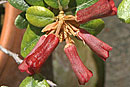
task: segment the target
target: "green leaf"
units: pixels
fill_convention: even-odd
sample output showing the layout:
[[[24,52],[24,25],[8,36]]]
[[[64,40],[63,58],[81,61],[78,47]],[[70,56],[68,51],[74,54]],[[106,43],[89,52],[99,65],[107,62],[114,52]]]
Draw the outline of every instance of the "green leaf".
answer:
[[[82,9],[87,8],[97,2],[99,0],[76,0],[77,4],[77,5],[76,9],[77,7],[76,12]]]
[[[23,29],[27,28],[28,22],[26,19],[25,14],[25,12],[23,12],[17,16],[15,20],[15,24],[18,29]]]
[[[76,6],[77,6],[76,1],[77,0],[70,0],[68,7],[70,7],[66,10],[73,12],[73,14],[75,14]]]
[[[101,32],[105,25],[103,20],[101,19],[96,19],[91,21],[90,21],[84,24],[81,24],[80,27],[81,28],[85,29],[87,31],[91,34],[96,36],[98,34]]]
[[[43,77],[41,74],[34,74],[33,76],[29,76],[25,78],[22,82],[19,87],[50,87],[47,82]]]
[[[76,4],[76,0],[70,0],[68,5],[70,8],[75,7],[76,7],[77,3]]]
[[[43,27],[47,25],[48,24],[52,23],[54,20],[54,14],[48,9],[44,7],[38,6],[31,6],[33,7],[29,7],[26,12],[26,17],[29,22],[33,25],[37,27]]]
[[[43,0],[24,0],[31,5],[38,6],[44,6],[44,4]]]
[[[47,4],[53,8],[59,9],[57,8],[59,8],[58,0],[44,0],[46,4]],[[68,5],[70,0],[59,0],[62,7],[64,8]]]
[[[41,32],[41,28],[38,28],[34,26],[29,24],[25,33],[23,37],[23,39],[21,45],[21,55],[25,58],[31,51],[34,47],[38,41],[40,37],[42,34]]]
[[[9,3],[14,7],[20,10],[24,11],[28,10],[26,9],[30,7],[29,6],[24,0],[8,0]]]
[[[120,20],[126,23],[130,23],[130,0],[123,0],[120,4],[118,8],[117,15]]]

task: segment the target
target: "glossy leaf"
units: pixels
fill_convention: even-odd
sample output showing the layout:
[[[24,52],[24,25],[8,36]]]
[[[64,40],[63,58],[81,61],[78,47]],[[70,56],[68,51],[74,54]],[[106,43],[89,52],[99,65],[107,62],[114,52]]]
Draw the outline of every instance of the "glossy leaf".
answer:
[[[41,28],[38,28],[33,26],[29,24],[25,33],[23,37],[23,39],[21,45],[21,55],[25,58],[31,51],[34,47],[38,41],[41,35],[42,35],[41,30]]]
[[[59,8],[58,0],[44,0],[46,4],[47,4],[53,8],[59,9],[57,8]],[[64,8],[68,5],[70,0],[59,0],[62,7]]]
[[[126,23],[130,23],[130,0],[123,0],[120,4],[118,8],[118,13],[117,11],[118,18],[122,21]]]
[[[43,77],[41,74],[34,74],[36,75],[26,77],[22,82],[19,87],[50,87],[47,82]]]
[[[76,12],[82,9],[87,8],[97,2],[99,0],[76,0],[77,5],[76,9],[77,7]]]
[[[80,27],[81,28],[85,29],[87,31],[91,34],[96,36],[98,34],[101,32],[105,25],[103,20],[101,19],[96,19],[91,21],[90,21],[84,24],[81,24]]]
[[[18,29],[23,29],[27,28],[28,22],[25,16],[25,12],[23,12],[17,16],[15,20],[15,24]]]
[[[52,23],[54,20],[54,14],[48,9],[44,7],[38,6],[33,6],[29,8],[28,8],[26,12],[26,17],[29,22],[33,25],[37,27],[43,27],[47,25],[48,24]]]
[[[24,0],[31,5],[38,6],[44,6],[44,4],[43,0]]]
[[[24,0],[8,0],[9,3],[14,7],[20,10],[24,11],[28,10],[26,9],[30,7],[29,6]]]

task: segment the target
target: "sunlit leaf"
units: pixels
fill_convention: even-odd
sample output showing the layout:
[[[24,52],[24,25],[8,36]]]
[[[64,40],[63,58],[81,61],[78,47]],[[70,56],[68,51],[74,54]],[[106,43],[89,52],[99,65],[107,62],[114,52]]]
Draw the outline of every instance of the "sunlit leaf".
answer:
[[[57,8],[58,10],[59,7],[58,0],[44,0],[46,3],[47,4],[53,8]],[[64,8],[68,5],[70,0],[59,0],[62,7]]]
[[[23,11],[26,11],[29,6],[24,0],[8,0],[9,3],[16,8]]]
[[[43,0],[24,0],[31,5],[38,6],[44,6],[44,4]]]
[[[50,87],[47,82],[43,77],[42,75],[38,74],[34,74],[33,76],[29,76],[25,78],[22,82],[19,87]]]
[[[117,14],[119,19],[124,22],[126,23],[130,23],[130,0],[123,0],[120,4],[117,11],[118,11]]]
[[[41,30],[41,28],[35,27],[29,24],[25,33],[23,37],[23,39],[21,45],[21,55],[25,58],[31,51],[34,47],[38,41],[41,35],[42,35]]]
[[[48,24],[52,23],[54,20],[54,14],[48,9],[44,7],[38,6],[33,6],[29,8],[28,8],[26,12],[26,17],[29,22],[33,25],[39,27],[43,27],[47,25]]]

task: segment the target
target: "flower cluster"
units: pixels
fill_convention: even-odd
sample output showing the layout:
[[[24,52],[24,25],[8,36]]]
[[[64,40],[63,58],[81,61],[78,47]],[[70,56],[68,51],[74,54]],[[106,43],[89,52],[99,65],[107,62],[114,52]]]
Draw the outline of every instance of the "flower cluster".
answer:
[[[19,66],[20,71],[25,72],[26,72],[32,75],[33,74],[39,72],[39,70],[42,65],[53,51],[55,49],[59,42],[66,41],[66,44],[64,49],[65,53],[69,60],[71,64],[72,68],[76,75],[78,79],[80,84],[83,85],[87,82],[89,81],[89,80],[93,75],[91,71],[83,64],[79,56],[75,44],[74,46],[74,41],[72,40],[70,36],[72,35],[77,37],[81,40],[85,42],[98,56],[105,61],[109,56],[109,51],[113,50],[112,49],[112,47],[100,40],[83,29],[80,29],[79,26],[80,23],[83,23],[90,20],[107,16],[116,15],[116,8],[114,4],[113,0],[99,0],[98,2],[89,7],[78,11],[76,17],[71,15],[65,15],[63,11],[62,10],[56,18],[56,22],[53,23],[46,26],[42,31],[43,32],[47,33],[41,37],[37,44],[31,52],[24,60]]]

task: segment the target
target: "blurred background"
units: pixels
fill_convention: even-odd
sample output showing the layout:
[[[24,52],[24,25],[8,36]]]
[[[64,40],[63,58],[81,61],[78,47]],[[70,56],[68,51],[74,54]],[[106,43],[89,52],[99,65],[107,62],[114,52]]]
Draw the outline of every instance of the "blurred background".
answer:
[[[84,63],[94,74],[94,75],[90,81],[84,86],[80,86],[78,83],[77,79],[71,68],[70,64],[63,50],[65,44],[63,43],[59,45],[50,57],[50,58],[43,66],[42,70],[42,74],[48,79],[50,79],[54,81],[58,86],[59,87],[130,87],[130,24],[126,24],[121,22],[117,17],[118,16],[115,16],[111,17],[103,18],[106,24],[104,29],[97,37],[108,44],[113,47],[113,49],[110,53],[110,57],[108,58],[106,62],[104,62],[99,58],[85,45],[83,45],[81,41],[75,40],[78,51],[78,52]],[[0,65],[0,81],[0,85],[7,85],[10,87],[18,87],[18,86],[20,83],[27,75],[26,73],[22,73],[18,71],[17,66],[13,59],[10,59],[10,62],[14,62],[11,64],[10,65],[8,68],[9,60],[6,60],[6,62],[3,69],[2,70]],[[4,6],[6,5],[0,5],[0,31],[4,31],[2,29],[4,17],[5,10]],[[121,1],[122,0],[115,0],[116,6],[118,6]],[[2,62],[2,58],[0,55],[0,63]],[[16,32],[21,32],[21,30],[20,30]],[[12,67],[15,66],[15,68],[10,68],[11,67]],[[22,37],[23,33],[22,35],[21,33],[21,39]],[[1,73],[1,72],[5,72],[3,73]],[[16,43],[18,42],[13,42]],[[20,50],[20,45],[19,48]],[[11,72],[9,71],[12,70]]]

